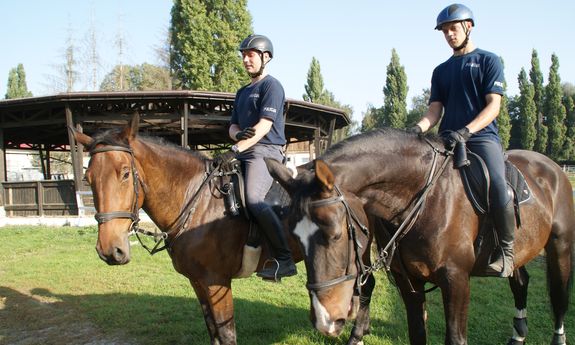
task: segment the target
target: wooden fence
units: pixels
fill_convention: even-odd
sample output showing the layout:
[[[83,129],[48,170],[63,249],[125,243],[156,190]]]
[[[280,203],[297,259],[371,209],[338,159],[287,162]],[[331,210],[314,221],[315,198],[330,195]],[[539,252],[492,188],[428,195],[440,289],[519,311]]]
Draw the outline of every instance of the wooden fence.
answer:
[[[45,180],[41,181],[15,182],[2,182],[2,198],[7,218],[8,217],[43,216],[59,216],[78,215],[78,205],[76,192],[73,180]]]

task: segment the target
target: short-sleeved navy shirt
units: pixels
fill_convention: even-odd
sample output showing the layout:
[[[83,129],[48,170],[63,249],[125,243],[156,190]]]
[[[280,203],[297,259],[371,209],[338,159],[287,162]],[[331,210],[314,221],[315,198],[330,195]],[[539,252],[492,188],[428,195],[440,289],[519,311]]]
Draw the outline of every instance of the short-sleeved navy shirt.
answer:
[[[274,121],[270,131],[258,142],[262,144],[286,145],[285,131],[285,123],[283,114],[284,110],[285,96],[284,90],[280,82],[272,76],[268,75],[253,85],[250,84],[240,88],[236,94],[230,123],[239,125],[240,129],[251,127],[258,123],[262,117]]]
[[[503,66],[499,57],[491,52],[479,49],[475,49],[471,52],[462,56],[453,56],[435,68],[432,77],[431,93],[429,102],[440,101],[444,108],[444,114],[439,127],[439,131],[461,129],[472,121],[486,106],[486,95],[493,93],[503,95],[504,91],[504,79]],[[493,139],[499,141],[498,131],[495,119],[494,121],[474,135]]]

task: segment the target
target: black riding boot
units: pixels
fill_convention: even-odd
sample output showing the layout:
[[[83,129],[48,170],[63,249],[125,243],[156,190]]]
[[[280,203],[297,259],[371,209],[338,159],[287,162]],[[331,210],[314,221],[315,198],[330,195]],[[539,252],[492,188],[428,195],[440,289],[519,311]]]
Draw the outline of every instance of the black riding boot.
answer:
[[[492,215],[493,222],[498,235],[500,248],[496,249],[495,259],[488,265],[488,269],[498,273],[500,277],[507,277],[511,276],[514,270],[514,266],[513,262],[514,256],[513,248],[515,225],[514,203],[511,201],[504,207],[499,209],[493,210]]]
[[[283,225],[271,207],[269,207],[255,216],[260,228],[268,240],[271,247],[271,251],[275,258],[274,262],[270,263],[257,273],[257,276],[267,279],[279,281],[283,277],[292,276],[297,274],[297,269],[293,260],[291,254],[283,229]]]

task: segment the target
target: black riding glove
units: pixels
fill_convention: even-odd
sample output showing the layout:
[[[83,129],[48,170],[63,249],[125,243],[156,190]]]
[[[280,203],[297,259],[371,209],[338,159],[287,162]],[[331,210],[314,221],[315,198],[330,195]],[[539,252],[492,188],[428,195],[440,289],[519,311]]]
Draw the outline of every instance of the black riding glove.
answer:
[[[410,133],[416,134],[418,135],[422,135],[423,133],[422,129],[419,125],[415,125],[407,129],[407,132]]]
[[[442,137],[445,143],[446,147],[451,148],[456,147],[454,146],[458,143],[466,143],[472,135],[467,127],[464,127],[456,131],[450,131],[446,133]]]
[[[251,138],[255,135],[256,131],[253,127],[248,127],[236,133],[237,134],[235,136],[237,141]]]
[[[212,163],[214,167],[218,167],[228,163],[232,161],[236,157],[236,153],[232,151],[227,151],[215,157]]]

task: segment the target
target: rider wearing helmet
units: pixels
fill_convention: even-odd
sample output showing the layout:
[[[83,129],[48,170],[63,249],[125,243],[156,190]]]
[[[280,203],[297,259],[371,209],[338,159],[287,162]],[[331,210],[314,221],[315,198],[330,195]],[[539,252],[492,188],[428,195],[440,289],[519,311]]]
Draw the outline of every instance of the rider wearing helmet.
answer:
[[[216,165],[236,158],[242,162],[245,184],[246,204],[249,211],[253,215],[270,244],[275,263],[265,267],[257,275],[265,279],[278,280],[282,277],[295,275],[297,270],[290,251],[282,223],[271,207],[265,201],[265,197],[272,185],[273,179],[267,169],[264,158],[270,158],[281,162],[284,158],[283,148],[286,143],[285,133],[284,110],[285,96],[283,87],[279,81],[267,73],[266,66],[273,56],[273,45],[267,37],[262,35],[250,35],[241,42],[239,49],[242,55],[244,67],[251,78],[251,83],[240,88],[236,94],[228,135],[236,142],[230,151],[216,157]]]
[[[435,68],[432,75],[431,92],[428,111],[410,131],[418,133],[425,132],[440,121],[439,131],[448,146],[452,147],[459,143],[466,143],[468,149],[481,157],[485,162],[490,176],[489,209],[498,237],[500,248],[488,267],[489,273],[507,277],[513,274],[513,248],[515,224],[514,205],[506,184],[504,159],[496,122],[500,107],[503,90],[504,76],[502,63],[498,56],[490,52],[477,48],[469,38],[475,23],[471,10],[462,4],[452,4],[441,11],[438,16],[435,29],[442,31],[448,44],[452,48],[453,54],[449,59]]]

